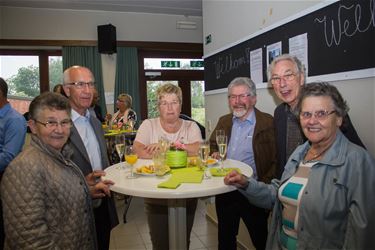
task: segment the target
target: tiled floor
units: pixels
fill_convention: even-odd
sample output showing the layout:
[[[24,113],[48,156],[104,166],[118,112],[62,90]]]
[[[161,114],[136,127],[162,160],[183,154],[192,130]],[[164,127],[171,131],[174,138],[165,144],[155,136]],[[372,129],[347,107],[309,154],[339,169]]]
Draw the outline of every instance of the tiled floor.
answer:
[[[144,250],[152,249],[152,246],[149,234],[146,216],[144,211],[143,200],[142,198],[134,197],[131,203],[131,205],[127,214],[127,224],[122,224],[122,214],[124,210],[124,204],[123,200],[117,200],[117,210],[121,221],[119,225],[112,230],[110,248],[110,250]],[[217,228],[215,224],[209,220],[206,219],[205,212],[205,206],[204,202],[199,200],[192,232],[191,235],[191,239],[190,250],[212,250],[217,249]]]

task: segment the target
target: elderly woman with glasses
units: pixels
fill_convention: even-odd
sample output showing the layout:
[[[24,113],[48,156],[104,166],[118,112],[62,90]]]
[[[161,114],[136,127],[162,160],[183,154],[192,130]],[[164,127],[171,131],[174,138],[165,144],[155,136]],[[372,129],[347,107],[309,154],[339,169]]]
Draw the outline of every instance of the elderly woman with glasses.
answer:
[[[128,124],[129,121],[132,121],[133,123],[137,121],[137,117],[136,113],[132,108],[132,98],[130,95],[126,94],[123,93],[118,96],[116,103],[117,112],[115,112],[113,116],[111,114],[107,114],[106,118],[112,125],[116,125],[120,129],[124,124]]]
[[[101,198],[105,193],[109,194],[109,189],[101,183],[96,184],[95,179],[104,174],[100,172],[90,174],[86,179],[78,167],[69,159],[73,151],[65,145],[69,137],[72,124],[70,115],[71,111],[68,99],[59,94],[47,92],[35,98],[31,103],[29,108],[30,114],[30,119],[28,123],[32,132],[32,143],[10,163],[3,176],[1,186],[1,194],[3,205],[5,232],[6,237],[5,244],[8,249],[97,249],[94,218],[93,214],[91,197]]]
[[[134,147],[136,152],[140,158],[151,158],[158,149],[158,142],[161,137],[171,142],[179,142],[183,143],[185,149],[189,155],[197,155],[200,143],[202,139],[200,130],[194,121],[190,121],[179,118],[182,102],[182,92],[179,86],[168,83],[158,88],[156,93],[158,102],[158,108],[160,116],[156,118],[144,120],[137,133],[134,143]],[[145,199],[145,205],[148,221],[153,249],[169,250],[168,225],[168,200],[152,199]],[[187,199],[186,203],[187,207],[187,239],[189,241],[194,219],[195,212],[197,204],[197,199]]]
[[[328,83],[312,83],[306,85],[302,90],[296,107],[303,132],[309,141],[296,148],[290,157],[280,180],[274,179],[269,185],[251,178],[247,178],[234,171],[227,175],[224,180],[226,184],[236,186],[252,203],[265,208],[273,207],[272,220],[267,242],[267,249],[305,249],[309,248],[330,249],[373,249],[375,230],[375,218],[373,210],[375,206],[374,194],[375,186],[375,159],[364,149],[350,142],[339,129],[348,110],[346,103],[336,88]]]
[[[274,112],[274,120],[276,131],[276,138],[279,168],[278,177],[280,177],[288,158],[298,145],[303,144],[307,139],[304,135],[298,121],[298,117],[295,116],[294,112],[296,108],[298,100],[298,96],[305,84],[306,78],[306,72],[305,67],[297,57],[288,54],[284,54],[275,58],[269,66],[267,71],[268,81],[272,86],[277,97],[283,102],[277,106]],[[340,129],[349,140],[354,143],[365,148],[354,127],[352,124],[349,116],[345,115]]]

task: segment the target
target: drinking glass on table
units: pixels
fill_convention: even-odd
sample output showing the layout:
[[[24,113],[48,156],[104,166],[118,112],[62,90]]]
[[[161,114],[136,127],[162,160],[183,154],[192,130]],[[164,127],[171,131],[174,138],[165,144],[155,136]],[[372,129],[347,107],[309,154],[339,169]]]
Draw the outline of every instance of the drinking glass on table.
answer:
[[[130,179],[137,178],[137,177],[134,173],[133,167],[136,162],[137,162],[138,158],[137,154],[134,151],[133,146],[126,146],[125,149],[125,159],[127,163],[131,166],[130,174],[126,177]]]
[[[158,141],[158,150],[162,153],[166,153],[166,152],[169,148],[170,147],[170,143],[169,140],[164,137],[160,137]]]
[[[116,168],[120,169],[124,169],[123,168],[121,163],[123,159],[125,150],[125,136],[120,134],[115,136],[115,148],[117,153],[119,157],[119,166]]]
[[[204,171],[204,177],[205,179],[209,179],[210,178],[206,173],[207,163],[209,156],[210,150],[210,146],[209,141],[205,140],[200,143],[199,151],[199,155],[201,164],[199,164],[199,168]]]
[[[133,131],[134,130],[134,126],[135,122],[133,119],[129,119],[127,123],[128,126],[127,127],[128,130]]]
[[[223,161],[226,154],[227,148],[227,136],[225,135],[219,135],[217,136],[216,137],[216,141],[219,149],[219,153],[220,157],[221,165],[220,171],[224,172],[224,166]]]
[[[155,174],[158,176],[161,176],[165,174],[165,153],[160,151],[161,150],[156,150],[158,151],[154,152],[152,160],[153,160]]]

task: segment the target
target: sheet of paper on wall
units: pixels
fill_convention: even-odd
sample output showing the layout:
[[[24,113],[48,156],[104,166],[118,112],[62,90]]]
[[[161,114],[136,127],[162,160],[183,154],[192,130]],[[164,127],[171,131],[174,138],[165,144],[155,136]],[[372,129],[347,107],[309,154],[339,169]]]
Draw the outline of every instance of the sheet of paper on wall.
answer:
[[[113,105],[114,103],[114,92],[105,92],[105,101],[107,105]]]
[[[306,75],[308,75],[308,46],[307,33],[303,33],[305,34],[298,35],[289,39],[289,54],[296,56],[305,66],[306,70]]]
[[[261,48],[251,51],[250,52],[250,77],[254,83],[255,83],[257,88],[263,88],[267,87],[267,84],[263,82],[263,73],[262,68],[263,70],[262,59],[262,48]]]
[[[282,42],[280,41],[278,42],[267,46],[267,68],[270,63],[271,63],[274,58],[282,54]]]

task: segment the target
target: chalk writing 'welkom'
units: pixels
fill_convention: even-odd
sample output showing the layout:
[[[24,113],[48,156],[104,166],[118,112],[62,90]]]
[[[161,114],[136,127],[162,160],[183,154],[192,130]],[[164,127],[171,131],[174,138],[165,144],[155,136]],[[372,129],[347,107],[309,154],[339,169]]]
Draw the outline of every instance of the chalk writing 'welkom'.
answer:
[[[327,17],[325,16],[322,18],[316,18],[315,21],[324,24],[324,30],[325,40],[328,47],[332,47],[333,43],[338,46],[340,43],[343,36],[350,37],[354,36],[357,33],[363,33],[370,29],[375,27],[375,0],[370,0],[370,9],[369,7],[370,15],[370,20],[362,20],[362,9],[361,2],[357,4],[348,6],[340,5],[338,9],[337,16],[337,24],[335,27],[335,22],[332,18],[331,22],[331,26],[329,28],[329,21],[327,21]],[[353,18],[353,20],[349,20],[342,17],[344,13],[350,11],[353,13],[349,13]]]
[[[249,52],[250,48],[246,48],[243,55],[239,57],[235,58],[234,57],[231,53],[223,57],[220,57],[216,60],[213,63],[214,66],[216,79],[220,79],[221,77],[222,76],[229,72],[238,68],[244,64],[249,64]]]

